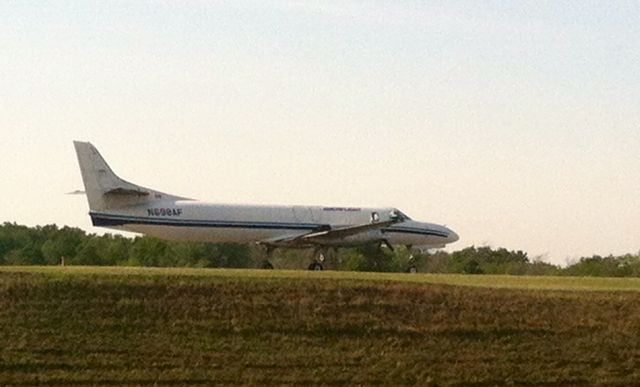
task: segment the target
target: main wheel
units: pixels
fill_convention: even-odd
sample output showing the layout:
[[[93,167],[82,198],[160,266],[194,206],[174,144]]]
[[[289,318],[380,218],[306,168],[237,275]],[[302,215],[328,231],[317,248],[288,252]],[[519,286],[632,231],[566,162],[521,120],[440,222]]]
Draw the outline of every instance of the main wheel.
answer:
[[[314,262],[309,265],[308,269],[314,271],[321,271],[323,270],[323,266],[321,263],[317,262]]]
[[[268,261],[264,261],[262,265],[262,269],[265,269],[270,270],[274,269],[273,265]]]
[[[408,267],[407,272],[408,273],[417,273],[418,271],[416,267],[417,266],[412,265]]]

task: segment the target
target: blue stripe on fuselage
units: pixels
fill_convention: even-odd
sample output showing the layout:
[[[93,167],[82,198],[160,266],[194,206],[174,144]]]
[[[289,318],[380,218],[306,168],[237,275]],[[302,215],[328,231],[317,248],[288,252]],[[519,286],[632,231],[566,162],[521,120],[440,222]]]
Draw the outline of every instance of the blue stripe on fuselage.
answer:
[[[156,218],[122,215],[94,213],[90,213],[94,227],[110,227],[130,225],[156,225],[180,227],[229,228],[258,229],[308,230],[310,231],[328,226],[323,224],[301,223],[274,222],[240,221],[192,220],[165,218]],[[404,233],[447,238],[448,234],[439,231],[408,227],[399,225],[394,227],[387,227],[380,230],[384,233]]]
[[[182,227],[204,227],[227,228],[276,229],[311,230],[324,226],[319,224],[293,223],[263,222],[222,221],[208,220],[191,220],[164,218],[155,218],[93,213],[90,214],[94,226],[122,226],[132,224],[159,225]]]

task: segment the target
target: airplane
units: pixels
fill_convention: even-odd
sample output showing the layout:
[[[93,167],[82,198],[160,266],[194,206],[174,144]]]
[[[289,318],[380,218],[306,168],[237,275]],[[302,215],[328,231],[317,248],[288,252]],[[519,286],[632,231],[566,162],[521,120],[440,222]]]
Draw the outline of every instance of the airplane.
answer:
[[[90,210],[89,214],[94,226],[134,232],[169,240],[220,243],[256,243],[266,247],[267,255],[263,268],[273,269],[268,259],[275,248],[314,248],[314,257],[308,270],[324,270],[322,263],[329,250],[372,243],[389,247],[405,245],[410,250],[423,250],[442,247],[459,239],[457,234],[445,226],[413,220],[398,209],[392,207],[374,208],[323,206],[283,206],[216,204],[164,193],[125,181],[115,174],[95,147],[89,142],[74,141],[75,148]],[[414,264],[406,270],[412,272],[418,271]]]

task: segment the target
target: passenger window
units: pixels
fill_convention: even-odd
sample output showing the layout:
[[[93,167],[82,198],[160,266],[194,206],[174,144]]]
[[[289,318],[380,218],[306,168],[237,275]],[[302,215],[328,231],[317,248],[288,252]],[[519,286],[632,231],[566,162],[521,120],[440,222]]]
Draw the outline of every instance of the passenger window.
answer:
[[[379,216],[377,212],[372,212],[371,215],[371,223],[377,223],[379,220]]]

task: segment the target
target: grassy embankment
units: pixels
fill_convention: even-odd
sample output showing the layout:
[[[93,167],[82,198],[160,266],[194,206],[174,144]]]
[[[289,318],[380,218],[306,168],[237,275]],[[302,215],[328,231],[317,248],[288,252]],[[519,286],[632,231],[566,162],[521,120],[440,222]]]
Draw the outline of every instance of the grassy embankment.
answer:
[[[214,383],[427,384],[482,384],[511,383],[521,384],[636,383],[640,377],[640,279],[622,279],[378,274],[363,273],[230,270],[102,268],[13,268],[0,268],[0,384],[210,384]]]

